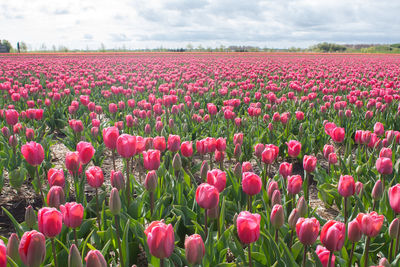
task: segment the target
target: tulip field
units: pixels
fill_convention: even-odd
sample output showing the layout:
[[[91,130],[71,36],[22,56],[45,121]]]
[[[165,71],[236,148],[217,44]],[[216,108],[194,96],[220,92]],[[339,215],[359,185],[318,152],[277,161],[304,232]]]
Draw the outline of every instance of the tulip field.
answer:
[[[400,266],[400,56],[391,55],[333,54],[205,53],[141,53],[93,54],[33,54],[0,56],[0,267],[66,266],[70,267],[143,266],[363,266]]]

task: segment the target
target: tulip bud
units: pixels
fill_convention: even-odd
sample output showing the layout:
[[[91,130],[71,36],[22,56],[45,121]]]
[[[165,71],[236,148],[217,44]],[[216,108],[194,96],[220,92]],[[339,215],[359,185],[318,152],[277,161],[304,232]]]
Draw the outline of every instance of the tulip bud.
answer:
[[[271,205],[273,206],[275,205],[279,205],[283,204],[281,202],[281,194],[279,190],[275,190],[272,195],[271,201]]]
[[[86,267],[107,267],[107,263],[104,258],[100,251],[96,250],[90,250],[85,258],[86,263]]]
[[[279,204],[275,204],[272,209],[270,218],[272,226],[276,227],[274,228],[279,228],[283,226],[284,222],[284,211],[282,205]],[[280,192],[276,190],[275,192]]]
[[[18,236],[14,233],[13,232],[8,240],[7,247],[7,256],[10,257],[13,261],[17,262],[19,258],[19,250],[18,252],[19,245],[19,241]]]
[[[234,168],[234,172],[235,178],[237,178],[239,181],[242,177],[242,167],[239,161],[235,166]]]
[[[177,153],[176,153],[173,159],[172,165],[174,169],[174,170],[178,171],[182,168],[182,164],[180,155]]]
[[[398,218],[395,218],[391,223],[389,227],[389,236],[393,239],[397,238],[398,233],[399,229],[400,222]]]
[[[144,185],[147,191],[152,192],[156,191],[158,179],[156,171],[152,170],[154,171],[149,171],[146,176],[145,180]]]
[[[75,244],[73,244],[70,249],[68,259],[68,267],[83,267],[83,266],[80,253]]]
[[[190,264],[195,265],[200,264],[205,254],[205,248],[204,243],[200,235],[196,234],[190,236],[185,238],[185,254],[186,258]]]
[[[307,204],[303,196],[301,196],[298,201],[297,205],[296,209],[297,208],[299,215],[299,217],[304,217],[307,213],[307,208],[308,210]]]
[[[356,173],[357,175],[361,175],[362,173],[362,167],[360,166],[359,165],[356,169]]]
[[[372,198],[376,201],[380,200],[383,194],[383,185],[381,180],[379,180],[381,179],[377,180],[373,188],[372,193]]]
[[[124,177],[121,171],[116,171],[112,170],[111,173],[111,185],[119,190],[121,190],[124,188],[125,180],[124,182]]]
[[[386,258],[381,258],[379,262],[379,266],[387,267],[391,267],[391,265]]]
[[[297,209],[298,208],[294,208],[290,214],[288,220],[289,227],[292,229],[295,229],[297,221],[299,218],[299,213]]]
[[[28,228],[32,229],[35,226],[36,222],[36,216],[34,210],[30,204],[26,209],[25,216],[25,222],[28,227]]]
[[[355,184],[355,191],[356,195],[360,196],[361,192],[362,194],[363,187],[363,183],[359,181],[358,180]]]
[[[240,144],[236,144],[234,151],[234,155],[235,159],[239,161],[240,155],[241,157],[242,150]]]
[[[32,267],[36,267],[40,266],[43,262],[45,258],[46,252],[45,242],[45,238],[43,234],[34,230],[24,233],[21,239],[19,246],[19,254],[22,261],[26,266]]]
[[[354,220],[348,223],[348,239],[352,242],[354,243],[359,241],[361,239],[362,235],[361,230],[361,226],[357,220],[355,218]]]
[[[58,186],[52,186],[49,191],[47,195],[47,203],[49,207],[54,207],[58,209],[60,205],[65,203],[65,195],[63,190],[62,187]]]
[[[200,173],[201,178],[203,181],[207,179],[207,174],[209,170],[208,162],[205,160],[204,160],[201,166]]]
[[[121,210],[121,202],[118,190],[117,188],[113,188],[111,191],[109,201],[109,207],[111,212],[115,217],[115,215],[119,215]]]
[[[12,147],[16,147],[18,145],[18,141],[15,135],[11,135],[9,138],[9,145]]]

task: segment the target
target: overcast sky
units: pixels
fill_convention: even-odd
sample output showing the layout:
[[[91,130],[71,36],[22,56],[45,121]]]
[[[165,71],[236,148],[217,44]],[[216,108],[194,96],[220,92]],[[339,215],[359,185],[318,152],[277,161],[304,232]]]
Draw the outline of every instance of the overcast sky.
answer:
[[[222,45],[253,45],[263,47],[286,48],[293,46],[298,47],[305,47],[324,41],[342,43],[391,43],[400,42],[400,0],[332,0],[328,1],[320,0],[239,0],[235,1],[223,0],[114,0],[0,0],[0,39],[9,39],[14,47],[17,41],[24,41],[33,49],[38,49],[44,43],[49,50],[52,46],[64,45],[71,49],[98,49],[102,43],[108,48],[155,48],[159,47],[170,48],[185,47],[189,43],[196,47],[200,44],[204,47],[216,47]]]

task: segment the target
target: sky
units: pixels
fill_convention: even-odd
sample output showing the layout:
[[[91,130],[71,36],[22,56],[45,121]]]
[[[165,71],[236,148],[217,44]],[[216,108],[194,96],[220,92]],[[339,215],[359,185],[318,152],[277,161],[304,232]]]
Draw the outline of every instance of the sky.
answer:
[[[400,42],[400,0],[329,0],[239,0],[235,1],[227,0],[93,0],[0,0],[0,39],[8,39],[15,48],[18,41],[25,41],[30,49],[39,49],[44,46],[49,49],[63,45],[71,49],[99,49],[103,43],[106,48],[127,48],[131,49],[152,48],[174,48],[187,47],[188,43],[195,47],[215,47],[235,45],[246,45],[272,48],[307,47],[321,42],[350,43],[381,43],[386,44]]]

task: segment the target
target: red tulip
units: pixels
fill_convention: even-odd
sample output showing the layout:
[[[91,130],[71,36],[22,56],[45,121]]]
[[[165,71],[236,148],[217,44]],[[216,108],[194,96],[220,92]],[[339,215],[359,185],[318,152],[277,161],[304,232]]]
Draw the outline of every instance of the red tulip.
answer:
[[[160,151],[161,152],[165,151],[166,147],[166,142],[164,137],[162,136],[158,136],[153,138],[153,144],[154,148]]]
[[[348,175],[341,175],[339,181],[338,186],[338,190],[339,194],[343,197],[348,197],[354,195],[355,191],[355,184],[354,179],[352,176]]]
[[[234,134],[234,137],[233,142],[236,147],[236,144],[242,145],[243,143],[243,133],[238,133]]]
[[[306,246],[311,245],[315,242],[317,238],[319,233],[320,227],[319,221],[313,217],[311,218],[299,218],[296,224],[296,232],[300,242],[304,245]]]
[[[65,203],[65,195],[63,190],[62,187],[58,186],[54,185],[56,186],[52,186],[48,192],[47,197],[47,203],[49,207],[54,207],[58,209],[60,205]]]
[[[3,241],[3,240],[0,239],[0,267],[6,267],[7,265],[7,249]]]
[[[66,167],[69,171],[73,173],[78,171],[81,165],[80,166],[80,161],[79,152],[75,151],[76,152],[67,152],[65,159],[65,163]]]
[[[267,194],[269,199],[271,199],[274,192],[274,191],[279,190],[279,188],[278,184],[275,180],[271,180],[268,184]]]
[[[90,250],[85,258],[86,263],[86,267],[107,267],[107,263],[104,258],[100,251],[96,250]]]
[[[389,202],[391,207],[396,214],[399,214],[400,212],[400,184],[397,184],[390,188],[389,189],[388,194],[389,198]]]
[[[17,111],[13,109],[9,109],[5,111],[6,116],[6,120],[7,124],[11,125],[15,125],[18,121],[19,115]]]
[[[64,187],[65,185],[65,181],[64,172],[62,169],[58,169],[52,168],[48,171],[47,175],[48,181],[50,187],[58,185],[56,186]]]
[[[362,143],[361,138],[363,131],[361,130],[356,130],[354,140],[355,138],[355,142],[356,144],[360,144]]]
[[[278,228],[282,227],[284,223],[284,211],[282,205],[278,204],[275,204],[272,209],[271,211],[270,220],[273,227]],[[278,192],[280,191],[275,191]]]
[[[327,267],[329,263],[329,259],[330,255],[331,252],[329,250],[322,246],[318,245],[316,249],[316,253],[318,257],[321,262],[323,267]],[[335,267],[335,255],[332,255],[331,264],[331,266],[329,267]]]
[[[198,154],[203,155],[207,153],[207,148],[205,140],[200,140],[196,141],[196,147],[197,153],[200,153]]]
[[[261,191],[262,183],[261,179],[259,176],[252,172],[244,172],[242,175],[242,188],[244,192],[248,195],[252,196],[257,194]]]
[[[117,146],[117,140],[119,136],[119,131],[117,127],[109,127],[104,129],[103,130],[103,139],[105,146],[111,150],[115,150]]]
[[[301,111],[296,111],[295,114],[297,120],[300,121],[304,120],[304,116],[305,117],[303,112]]]
[[[269,145],[266,145],[264,151],[262,153],[262,162],[266,164],[272,164],[275,159],[276,159],[277,155],[275,148]]]
[[[91,143],[82,141],[78,143],[76,149],[79,153],[79,156],[81,163],[85,165],[89,163],[93,156],[95,152],[95,150],[92,145]]]
[[[365,145],[369,144],[372,137],[372,135],[370,131],[362,131],[361,139],[361,143]]]
[[[361,232],[365,235],[369,237],[375,237],[380,231],[383,224],[384,219],[384,215],[379,215],[375,212],[368,213],[370,214],[359,213],[356,219],[361,226]]]
[[[37,166],[41,164],[43,162],[44,158],[44,151],[42,145],[38,143],[32,141],[27,143],[21,147],[21,152],[28,163],[33,166]]]
[[[53,208],[43,207],[45,208],[41,208],[38,212],[38,223],[39,231],[45,235],[47,237],[54,237],[60,233],[61,232],[62,224],[62,215],[57,209]]]
[[[61,205],[60,208],[62,214],[64,225],[70,228],[75,228],[79,227],[82,223],[84,211],[84,209],[82,205],[78,203],[74,202],[69,202],[64,205]]]
[[[392,159],[392,150],[389,148],[383,147],[380,152],[379,155],[379,157],[385,157],[391,159]]]
[[[324,129],[325,129],[325,133],[330,136],[334,128],[335,129],[337,126],[333,123],[329,122],[325,124]]]
[[[18,251],[21,259],[24,264],[29,267],[39,267],[44,261],[46,255],[46,251],[45,238],[43,234],[35,230],[31,230],[33,231],[25,232],[23,235],[20,242]]]
[[[339,222],[332,220],[330,220],[322,227],[320,235],[320,239],[322,243],[328,250],[332,252],[335,251],[340,251],[343,247],[346,235],[346,227],[344,223]]]
[[[253,172],[253,168],[251,163],[247,161],[246,161],[242,163],[242,173],[245,172]],[[242,176],[241,174],[240,177]]]
[[[215,161],[218,162],[223,162],[223,161],[225,157],[225,153],[224,151],[220,151],[216,150],[215,155]]]
[[[180,148],[180,136],[176,135],[169,135],[167,144],[168,146],[168,150],[172,152],[177,152]]]
[[[303,159],[303,167],[306,171],[307,172],[313,172],[315,170],[317,161],[316,157],[307,155],[305,155]]]
[[[331,145],[325,144],[323,150],[323,152],[325,159],[329,159],[328,158],[331,153],[334,153],[334,147]]]
[[[221,137],[217,139],[216,142],[216,148],[218,151],[222,151],[221,152],[226,150],[226,139]]]
[[[111,175],[110,179],[112,187],[114,187],[120,190],[124,188],[125,180],[124,182],[124,177],[121,171],[117,171],[111,170]]]
[[[289,176],[287,182],[288,180],[287,190],[289,194],[293,195],[297,194],[301,191],[302,187],[302,179],[300,175],[292,175],[294,176]]]
[[[207,137],[205,140],[205,147],[207,148],[207,152],[210,153],[214,153],[216,151],[217,143],[216,139],[211,137]]]
[[[390,157],[390,159],[385,157],[381,157],[377,159],[376,164],[376,168],[380,174],[385,175],[391,174],[393,170],[392,161]]]
[[[385,133],[383,124],[380,122],[376,122],[374,126],[374,133],[379,136],[385,135],[383,134]]]
[[[362,236],[361,227],[360,223],[356,220],[358,219],[354,219],[354,220],[348,223],[348,239],[352,242],[354,243],[359,241],[360,240]]]
[[[147,243],[151,254],[156,257],[161,259],[170,257],[174,249],[174,243],[175,241],[173,228],[171,224],[167,225],[161,221],[153,221],[144,231],[147,237]]]
[[[148,192],[154,192],[155,191],[157,187],[158,179],[156,172],[153,170],[148,172],[145,179],[144,186]]]
[[[262,152],[263,152],[265,148],[264,144],[260,143],[259,143],[257,144],[256,144],[254,148],[255,152],[255,156],[258,158],[261,158],[262,154]]]
[[[279,168],[279,172],[282,177],[286,179],[286,178],[292,174],[292,168],[293,168],[292,164],[285,162],[284,162],[280,164]]]
[[[159,168],[160,164],[160,160],[161,154],[159,150],[149,150],[144,152],[143,151],[143,156],[144,168],[147,170],[156,170]]]
[[[294,158],[298,156],[300,154],[301,148],[301,143],[295,140],[291,140],[288,142],[286,142],[286,144],[288,147],[288,154],[289,156]]]
[[[182,141],[181,148],[181,152],[184,157],[191,157],[193,154],[193,143],[190,141],[184,141],[183,143]]]
[[[201,208],[207,209],[211,209],[217,206],[219,201],[219,193],[217,188],[212,185],[204,183],[199,185],[196,191],[196,201]]]
[[[249,244],[257,241],[259,237],[260,233],[260,223],[261,217],[258,213],[253,214],[247,211],[243,211],[239,213],[236,222],[237,231],[240,241],[245,244]]]
[[[134,136],[127,134],[123,134],[118,137],[116,144],[117,151],[119,155],[124,158],[130,158],[134,156],[137,151],[137,143],[136,136]]]
[[[343,142],[345,137],[345,132],[344,128],[336,127],[333,129],[332,130],[330,136],[334,142],[339,143]]]
[[[216,187],[219,193],[220,193],[225,189],[226,183],[226,174],[225,172],[218,169],[214,169],[210,171],[208,171],[207,176],[207,183]]]
[[[34,137],[34,130],[30,128],[26,128],[26,133],[25,131],[26,137],[27,140],[32,140]]]
[[[104,181],[104,176],[101,168],[97,166],[93,166],[89,168],[85,171],[85,172],[88,183],[91,187],[96,188],[101,187]]]
[[[196,234],[194,234],[190,236],[185,238],[185,256],[189,263],[193,265],[200,264],[205,254],[205,248],[204,243],[200,235]]]

